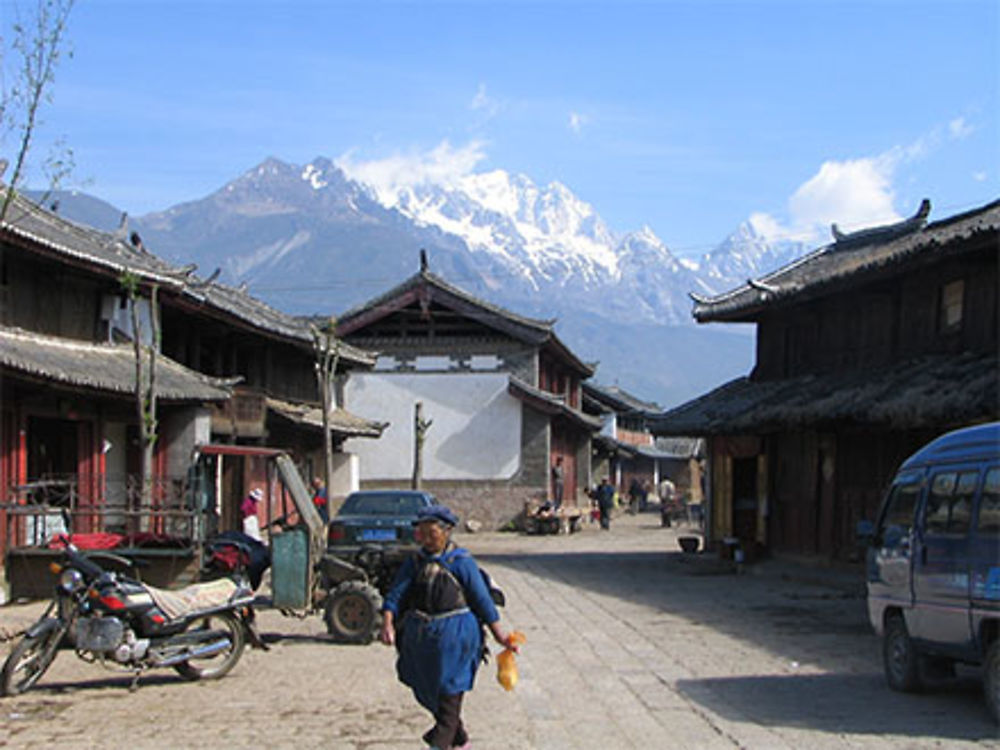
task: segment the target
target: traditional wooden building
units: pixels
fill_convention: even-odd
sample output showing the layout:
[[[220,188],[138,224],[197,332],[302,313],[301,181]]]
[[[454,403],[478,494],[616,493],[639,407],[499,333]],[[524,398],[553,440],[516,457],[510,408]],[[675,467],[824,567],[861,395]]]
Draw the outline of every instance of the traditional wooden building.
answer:
[[[350,441],[347,448],[362,455],[362,486],[408,486],[413,476],[415,453],[415,404],[422,404],[422,418],[430,421],[422,447],[422,483],[462,516],[495,527],[514,518],[529,500],[539,501],[552,497],[552,467],[562,458],[565,504],[576,505],[585,494],[590,481],[591,434],[600,428],[600,421],[582,411],[581,383],[593,374],[593,367],[580,361],[554,332],[552,322],[527,318],[479,300],[429,272],[424,264],[420,272],[388,292],[339,318],[338,335],[351,344],[380,352],[375,368],[371,373],[350,373],[345,386],[347,399],[357,413],[391,421],[377,448]]]
[[[663,411],[657,404],[641,400],[617,386],[601,386],[585,382],[582,386],[584,410],[602,420],[602,429],[593,441],[592,465],[595,480],[607,475],[622,497],[626,495],[634,480],[648,488],[651,502],[657,500],[657,490],[662,480],[669,479],[682,497],[690,497],[693,487],[699,494],[698,465],[702,441],[696,438],[657,438],[649,428]]]
[[[295,451],[308,472],[323,444],[312,335],[307,324],[270,308],[239,290],[195,277],[193,267],[178,268],[147,252],[139,238],[124,228],[113,234],[78,226],[18,196],[0,227],[0,493],[0,550],[9,542],[8,517],[14,506],[30,502],[72,505],[84,530],[192,535],[192,512],[183,495],[194,446],[214,441],[280,446]],[[127,275],[137,287],[136,312],[142,339],[152,341],[151,288],[156,287],[161,336],[156,372],[159,429],[154,458],[154,508],[138,508],[135,501],[139,461],[132,307],[121,280]],[[336,443],[359,435],[378,436],[381,426],[337,409],[333,422]],[[250,465],[223,489],[236,500],[263,476]],[[344,345],[338,371],[373,365],[375,355]],[[32,533],[21,523],[15,545],[44,541],[35,523]],[[342,461],[343,470],[357,474],[356,462]]]
[[[769,275],[713,298],[695,298],[694,315],[698,322],[745,322],[757,325],[756,364],[751,373],[664,414],[653,425],[654,432],[666,435],[701,435],[709,438],[709,540],[739,539],[749,555],[768,551],[851,560],[858,554],[853,535],[857,520],[874,517],[881,495],[899,462],[924,442],[950,429],[998,418],[998,249],[1000,245],[1000,201],[927,225],[928,203],[912,218],[895,225],[846,234],[834,230],[834,242]]]
[[[53,524],[61,525],[61,519],[36,514],[20,519],[15,506],[34,503],[71,509],[81,515],[80,529],[166,533],[179,529],[190,534],[191,517],[179,510],[169,477],[183,477],[193,444],[210,439],[210,404],[226,402],[232,395],[232,381],[203,375],[167,357],[159,357],[156,375],[161,429],[154,460],[154,508],[147,508],[141,526],[128,500],[139,465],[135,354],[132,345],[113,335],[109,317],[118,311],[105,303],[110,295],[123,295],[119,277],[128,270],[144,283],[175,287],[180,282],[166,265],[137,252],[119,238],[77,227],[18,197],[0,227],[0,500],[0,547],[45,542]],[[130,315],[122,315],[121,326],[131,329]]]

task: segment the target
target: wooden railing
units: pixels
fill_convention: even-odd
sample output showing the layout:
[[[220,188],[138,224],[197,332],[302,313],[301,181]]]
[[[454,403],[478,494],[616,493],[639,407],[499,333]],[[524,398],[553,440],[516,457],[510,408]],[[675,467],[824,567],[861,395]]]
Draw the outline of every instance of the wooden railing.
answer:
[[[202,535],[199,513],[189,507],[174,481],[168,480],[153,488],[156,507],[139,507],[137,482],[127,480],[112,488],[114,492],[105,492],[96,504],[82,503],[75,477],[46,479],[9,487],[6,496],[8,500],[0,505],[0,554],[14,548],[47,546],[56,535],[71,531],[77,534],[120,536],[123,544],[194,546]],[[100,487],[108,487],[102,481]]]

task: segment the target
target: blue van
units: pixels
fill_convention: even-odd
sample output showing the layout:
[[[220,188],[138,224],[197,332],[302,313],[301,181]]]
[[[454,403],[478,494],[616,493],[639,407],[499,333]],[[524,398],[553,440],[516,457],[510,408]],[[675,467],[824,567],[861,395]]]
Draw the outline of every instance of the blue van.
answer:
[[[901,465],[884,499],[876,523],[861,522],[858,535],[867,543],[867,602],[870,622],[883,643],[883,660],[888,686],[899,691],[918,691],[929,677],[952,675],[956,661],[983,666],[985,700],[996,721],[1000,723],[1000,469],[1000,421],[949,432],[926,445]]]

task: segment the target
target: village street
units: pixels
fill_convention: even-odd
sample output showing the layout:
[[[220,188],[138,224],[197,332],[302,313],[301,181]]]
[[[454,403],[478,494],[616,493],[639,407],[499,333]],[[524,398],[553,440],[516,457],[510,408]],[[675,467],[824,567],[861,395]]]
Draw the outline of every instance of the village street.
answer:
[[[739,575],[713,556],[686,557],[677,550],[677,529],[661,529],[656,515],[618,518],[609,533],[591,526],[572,536],[538,537],[494,533],[460,537],[507,592],[506,623],[525,632],[528,641],[519,660],[521,680],[513,693],[505,693],[494,679],[495,664],[487,665],[466,703],[466,719],[476,750],[663,748],[921,748],[1000,747],[982,699],[976,673],[965,671],[951,688],[914,696],[890,693],[882,678],[878,641],[868,628],[859,580],[822,570],[803,574],[786,565],[768,561]],[[186,683],[169,670],[145,677],[137,693],[128,692],[128,681],[62,653],[37,688],[21,697],[0,698],[0,747],[130,748],[265,747],[389,750],[420,747],[419,737],[431,722],[393,675],[393,650],[381,646],[355,647],[328,643],[320,617],[298,620],[264,609],[260,628],[272,643],[270,652],[248,651],[232,674],[218,682]],[[26,625],[39,605],[0,607],[0,631]]]

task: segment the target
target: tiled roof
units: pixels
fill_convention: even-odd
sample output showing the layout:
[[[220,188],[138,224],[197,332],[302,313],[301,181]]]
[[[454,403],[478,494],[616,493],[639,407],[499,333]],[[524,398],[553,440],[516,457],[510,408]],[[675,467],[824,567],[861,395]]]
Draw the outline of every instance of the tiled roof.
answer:
[[[266,334],[275,335],[313,346],[313,338],[307,321],[284,313],[251,296],[243,290],[194,275],[192,267],[183,268],[172,265],[132,243],[125,228],[112,234],[76,224],[17,195],[0,227],[0,235],[6,234],[12,243],[26,244],[59,257],[68,262],[83,265],[116,276],[126,271],[136,274],[143,282],[159,284],[164,293],[175,294],[188,303],[204,307],[206,311],[230,316],[243,324],[257,329]],[[375,363],[376,354],[342,343],[341,356],[346,360],[369,367]]]
[[[457,304],[462,313],[484,325],[496,328],[517,339],[536,346],[549,346],[575,369],[586,377],[591,376],[596,369],[594,365],[582,362],[559,338],[554,331],[554,320],[543,320],[526,317],[485,301],[474,296],[426,270],[422,270],[397,286],[358,307],[351,309],[338,318],[338,334],[346,336],[358,331],[378,317],[380,308],[388,313],[393,311],[392,303],[418,289],[426,289],[446,306]]]
[[[658,404],[641,400],[617,386],[600,386],[586,381],[582,386],[585,398],[589,398],[604,406],[610,407],[612,411],[622,412],[659,413],[661,409]]]
[[[332,431],[349,437],[380,437],[387,424],[365,419],[338,407],[331,415],[330,426]],[[268,409],[280,416],[297,424],[313,427],[322,431],[323,425],[322,410],[315,406],[304,404],[298,404],[268,397],[266,401]]]
[[[85,388],[117,394],[133,394],[135,389],[135,354],[131,344],[96,344],[42,335],[14,328],[0,327],[0,366],[7,370],[69,386]],[[164,356],[158,355],[156,361],[156,390],[158,399],[177,401],[220,401],[230,398],[233,381],[210,378],[187,368]]]
[[[852,283],[932,253],[944,255],[992,244],[995,250],[1000,226],[1000,201],[995,201],[981,208],[924,226],[919,215],[897,225],[866,230],[848,235],[840,235],[839,239],[772,273],[723,294],[710,298],[694,296],[693,316],[700,322],[715,321],[753,321],[761,311],[772,306],[822,292],[826,287],[843,283]],[[982,238],[982,244],[967,241]]]
[[[836,421],[898,429],[962,425],[978,421],[1000,419],[998,392],[1000,365],[996,354],[977,354],[926,356],[880,368],[758,382],[741,377],[651,420],[650,428],[657,435],[706,435],[751,432],[757,434],[791,428],[802,428]]]

